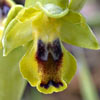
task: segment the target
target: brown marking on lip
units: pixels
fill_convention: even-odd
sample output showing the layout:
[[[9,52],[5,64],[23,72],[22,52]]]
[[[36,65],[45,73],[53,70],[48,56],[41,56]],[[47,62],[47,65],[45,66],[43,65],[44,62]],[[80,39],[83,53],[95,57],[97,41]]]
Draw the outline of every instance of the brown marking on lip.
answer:
[[[38,53],[38,51],[36,52],[36,60],[38,64],[38,71],[39,71],[40,77],[41,78],[41,83],[40,84],[41,87],[48,88],[50,85],[53,85],[54,87],[59,88],[59,86],[63,86],[62,82],[61,82],[61,67],[62,67],[63,54],[61,50],[59,51],[59,48],[58,48],[58,53],[60,53],[60,55],[59,56],[57,54],[58,58],[57,59],[54,59],[53,55],[49,52],[47,60],[43,60],[40,58],[41,57],[41,54]],[[43,54],[45,53],[45,49],[44,49],[45,46],[43,44],[42,47],[39,46],[39,48],[41,48],[42,50],[39,51],[42,51],[41,53],[43,53]],[[49,43],[48,46],[47,46],[48,48],[52,48],[53,46],[50,45]],[[53,53],[56,53],[53,48]],[[44,50],[44,52],[42,50]],[[56,48],[57,49],[57,48]]]
[[[51,80],[50,81],[49,80],[47,84],[46,84],[42,82],[40,85],[40,86],[46,88],[44,89],[48,89],[50,85],[55,86],[53,87],[60,88],[58,87],[63,86],[63,83],[61,82],[55,82]]]
[[[53,87],[59,88],[59,86],[63,86],[63,83],[61,81],[61,74],[62,60],[63,56],[58,60],[60,61],[54,61],[51,55],[49,55],[48,60],[49,61],[42,61],[37,59],[38,63],[38,69],[40,70],[38,70],[40,74],[41,80],[40,86],[45,88],[48,89],[50,85],[55,86]]]
[[[38,65],[39,65],[44,68],[46,68],[43,70],[49,69],[47,70],[51,69],[49,68],[56,69],[56,71],[59,70],[59,66],[60,68],[62,64],[63,54],[61,56],[59,59],[59,60],[54,61],[52,55],[50,54],[48,54],[48,60],[46,61],[42,61],[42,60],[38,58],[37,53],[36,55],[36,59],[38,63]],[[44,72],[45,72],[45,71],[44,70]]]

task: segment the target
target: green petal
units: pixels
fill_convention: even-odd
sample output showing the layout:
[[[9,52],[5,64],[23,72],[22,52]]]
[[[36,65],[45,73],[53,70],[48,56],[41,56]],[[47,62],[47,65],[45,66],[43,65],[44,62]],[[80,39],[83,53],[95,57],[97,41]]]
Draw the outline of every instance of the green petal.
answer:
[[[42,12],[40,11],[41,10],[35,7],[30,7],[28,8],[23,8],[16,17],[16,18],[22,22],[29,21],[29,20],[34,21],[36,18],[37,20],[38,15],[39,17]]]
[[[5,25],[5,30],[6,28],[11,21],[12,20],[14,19],[19,12],[19,11],[24,7],[20,5],[16,5],[12,7],[8,14]]]
[[[41,9],[48,17],[55,18],[60,18],[64,16],[68,13],[69,9],[67,8],[63,10],[63,9],[58,6],[57,6],[53,4],[47,4],[43,6],[40,2],[37,2],[37,4]]]
[[[32,7],[36,5],[37,2],[39,2],[44,5],[47,4],[51,3],[61,7],[62,8],[66,8],[68,4],[68,1],[70,0],[26,0],[25,3],[26,8],[27,7],[32,6]]]
[[[37,10],[33,8],[27,8],[29,9],[24,8],[26,9],[21,10],[18,14],[9,24],[4,32],[4,34],[2,42],[4,50],[3,49],[4,55],[6,55],[13,50],[13,49],[18,47],[32,40],[32,24],[33,20],[34,20],[41,14],[35,11],[37,11]]]
[[[93,33],[89,27],[86,23],[85,19],[84,18],[81,14],[74,12],[70,11],[67,15],[60,20],[62,25],[61,28],[61,35],[60,33],[61,40],[69,44],[70,44],[81,47],[85,48],[94,49],[98,49],[99,47],[99,45],[96,39],[96,38]]]
[[[63,56],[63,60],[62,64],[63,68],[63,72],[61,73],[63,73],[63,77],[64,81],[65,81],[69,84],[76,72],[77,66],[75,58],[65,49],[63,45],[62,46],[63,52],[64,52]]]
[[[71,0],[69,5],[69,9],[76,11],[80,11],[84,5],[86,1],[87,0]]]
[[[36,86],[38,81],[38,67],[35,57],[36,49],[36,45],[33,46],[33,42],[29,49],[25,55],[22,59],[20,63],[20,70],[22,74],[23,77],[29,81],[29,82],[32,86]]]

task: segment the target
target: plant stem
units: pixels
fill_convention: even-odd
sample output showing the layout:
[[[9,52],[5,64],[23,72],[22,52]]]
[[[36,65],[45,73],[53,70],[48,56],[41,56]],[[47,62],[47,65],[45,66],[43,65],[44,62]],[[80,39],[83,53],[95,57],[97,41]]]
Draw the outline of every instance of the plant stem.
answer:
[[[74,50],[76,49],[73,50],[75,55],[76,55],[78,61],[79,73],[79,77],[81,92],[84,100],[99,100],[99,96],[98,95],[95,87],[91,77],[90,71],[89,71],[85,56],[84,57],[84,53],[83,49],[80,49],[76,50],[78,49]]]
[[[24,53],[26,51],[22,48],[19,48],[11,52],[8,56],[4,57],[3,56],[2,50],[0,50],[0,100],[20,100],[23,94],[25,86],[26,86],[26,81],[23,79],[19,70],[19,61]]]

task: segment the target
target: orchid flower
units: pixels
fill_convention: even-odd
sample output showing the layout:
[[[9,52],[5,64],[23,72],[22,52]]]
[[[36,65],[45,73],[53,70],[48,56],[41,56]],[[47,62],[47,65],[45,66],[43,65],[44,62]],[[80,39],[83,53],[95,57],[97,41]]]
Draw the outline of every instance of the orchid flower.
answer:
[[[21,71],[23,77],[31,84],[31,86],[35,87],[41,92],[46,94],[50,93],[63,91],[63,90],[67,88],[68,85],[72,79],[75,74],[76,70],[76,66],[77,66],[75,58],[65,49],[62,43],[62,41],[69,44],[80,47],[92,49],[99,49],[99,45],[93,33],[87,24],[85,19],[79,11],[83,6],[85,0],[78,0],[80,1],[74,0],[62,0],[26,0],[25,5],[24,7],[20,5],[17,5],[12,8],[9,13],[6,22],[3,34],[2,42],[3,48],[3,55],[5,56],[9,54],[12,50],[21,46],[25,46],[28,45],[28,49],[26,53],[22,58],[20,62],[20,73]]]

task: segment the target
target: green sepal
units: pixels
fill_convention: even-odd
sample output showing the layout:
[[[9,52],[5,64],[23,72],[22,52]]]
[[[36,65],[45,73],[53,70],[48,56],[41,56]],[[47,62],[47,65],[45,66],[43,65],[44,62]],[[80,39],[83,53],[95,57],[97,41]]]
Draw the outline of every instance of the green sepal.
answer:
[[[69,0],[26,0],[25,3],[25,7],[29,7],[32,6],[32,7],[36,5],[37,2],[40,2],[42,5],[51,4],[49,3],[59,6],[64,9],[68,6]]]
[[[20,46],[25,44],[33,39],[32,36],[32,22],[40,15],[40,11],[38,14],[38,10],[34,8],[25,8],[21,10],[13,20],[11,20],[11,21],[5,30],[4,33],[2,41],[3,47],[3,52],[4,56],[5,56],[14,49]]]
[[[60,20],[61,25],[62,24],[61,28],[61,32],[60,36],[61,40],[69,44],[70,44],[80,47],[92,49],[99,49],[99,45],[96,39],[96,38],[93,33],[89,27],[86,23],[85,18],[79,13],[75,13],[77,12],[70,11],[69,13]]]
[[[12,20],[14,19],[19,12],[19,11],[24,7],[20,5],[17,5],[13,6],[9,12],[5,22],[5,29],[6,29],[8,25],[11,21]]]
[[[31,21],[28,21],[23,23],[16,19],[13,19],[10,23],[8,27],[6,29],[4,33],[3,40],[2,38],[3,52],[4,57],[5,56],[14,49],[32,40],[32,26]]]
[[[83,7],[85,3],[87,0],[71,0],[69,5],[69,9],[73,10],[74,11],[80,11]]]
[[[62,44],[63,56],[63,60],[62,64],[63,68],[62,66],[63,80],[68,84],[69,84],[75,74],[77,69],[77,65],[76,60],[74,57],[74,56],[71,55],[70,52],[69,52],[65,49],[63,45]]]

